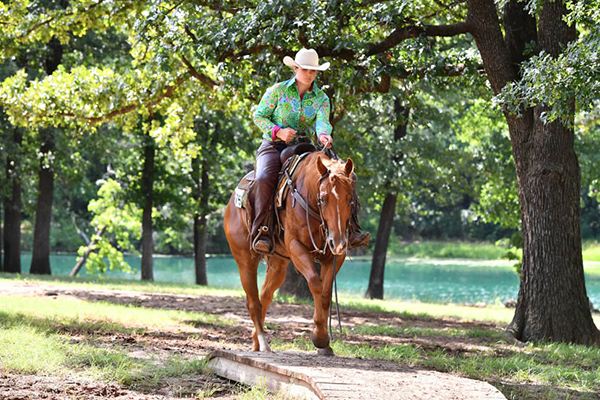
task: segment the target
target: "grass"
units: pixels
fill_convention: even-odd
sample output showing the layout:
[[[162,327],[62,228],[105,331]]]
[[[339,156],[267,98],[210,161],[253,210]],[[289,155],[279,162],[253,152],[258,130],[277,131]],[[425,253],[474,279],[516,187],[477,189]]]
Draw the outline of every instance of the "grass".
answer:
[[[405,242],[398,238],[392,237],[389,244],[388,253],[392,257],[404,257],[428,259],[443,258],[469,259],[486,260],[499,260],[504,259],[507,252],[505,247],[491,243],[485,242],[436,241],[427,241]],[[600,262],[600,243],[595,240],[586,240],[582,242],[583,256],[584,262]]]
[[[395,327],[391,326],[371,325],[362,325],[351,328],[350,332],[354,334],[376,336],[390,336],[394,337],[409,336],[442,336],[447,337],[460,336],[476,338],[486,338],[498,340],[503,340],[503,333],[496,331],[489,331],[481,329],[446,329],[442,330],[430,328],[423,328],[411,326]]]
[[[467,321],[493,321],[507,323],[511,321],[515,311],[501,306],[472,307],[453,304],[437,304],[391,300],[367,300],[359,298],[341,298],[339,303],[346,307],[367,311],[393,312],[402,318],[418,317],[441,318],[455,318]]]
[[[106,346],[105,336],[122,335],[136,336],[144,334],[147,330],[177,333],[188,331],[197,324],[210,324],[214,326],[234,328],[233,322],[216,315],[111,304],[103,302],[89,302],[59,298],[14,296],[0,296],[3,308],[0,314],[0,370],[20,373],[52,375],[62,377],[78,376],[96,380],[119,383],[131,389],[150,391],[170,378],[193,377],[211,374],[206,369],[204,359],[187,359],[177,355],[169,356],[165,359],[150,352],[148,357],[135,357],[116,346]],[[215,392],[208,386],[206,393]]]
[[[582,243],[583,253],[582,252],[584,261],[593,262],[600,262],[600,244],[596,241],[587,240]]]
[[[335,353],[340,356],[389,361],[411,366],[453,373],[479,380],[487,381],[498,386],[508,399],[597,399],[600,392],[600,349],[583,346],[560,344],[545,344],[529,345],[522,349],[508,350],[500,349],[502,342],[495,333],[488,338],[498,340],[498,346],[491,342],[491,350],[480,352],[451,352],[443,348],[428,349],[413,343],[380,347],[369,345],[359,345],[336,340],[332,345]],[[308,339],[297,339],[293,342],[274,341],[273,350],[299,350],[310,351],[313,346]],[[523,390],[522,384],[533,384],[536,390]],[[450,336],[455,336],[457,332],[446,332]],[[438,331],[439,336],[445,333]]]
[[[96,289],[111,290],[121,290],[145,293],[162,293],[186,295],[191,295],[195,296],[212,294],[216,293],[221,296],[244,297],[243,290],[216,288],[210,288],[203,286],[179,283],[140,281],[134,281],[127,279],[117,279],[101,277],[75,277],[38,275],[24,274],[15,274],[0,272],[0,282],[4,279],[12,280],[17,279],[25,281],[50,283],[57,286],[67,288],[76,288],[82,290]]]
[[[429,259],[434,258],[480,259],[491,260],[498,260],[503,258],[506,253],[506,249],[490,243],[457,242],[441,241],[404,242],[399,239],[391,238],[390,240],[388,253],[395,257],[409,257]]]
[[[453,328],[421,326],[418,322],[443,319],[458,322],[492,321],[502,326],[511,321],[514,311],[498,306],[479,308],[466,306],[368,300],[358,298],[342,297],[343,309],[390,313],[404,320],[417,322],[392,326],[373,321],[344,332],[341,340],[333,343],[334,352],[341,356],[390,361],[417,367],[455,373],[494,384],[510,399],[597,399],[600,392],[600,348],[548,343],[530,344],[522,348],[506,343],[500,328],[489,325],[482,327],[456,323]],[[17,296],[0,296],[0,371],[68,377],[75,376],[121,384],[130,389],[151,391],[173,378],[209,376],[204,360],[174,355],[166,357],[150,353],[148,357],[139,357],[107,342],[106,338],[115,335],[144,335],[150,331],[161,334],[186,333],[193,338],[192,328],[200,324],[235,330],[237,324],[215,315],[174,310],[154,309],[100,302],[88,302],[64,298]],[[146,285],[129,281],[117,282],[81,281],[67,278],[54,279],[53,284],[85,290],[113,288],[126,291],[148,292],[151,287],[162,293],[204,294],[215,296],[242,296],[241,291],[189,287],[179,288],[157,283]],[[313,352],[315,347],[304,337],[291,341],[272,340],[273,350],[301,350]],[[422,345],[437,338],[452,342],[474,340],[484,346],[468,350],[456,350],[451,347]],[[350,335],[377,338],[390,337],[406,338],[408,342],[376,345],[358,340],[343,340]],[[273,398],[262,388],[251,388],[240,386],[235,394],[237,398],[258,399]],[[182,389],[181,396],[207,399],[219,389],[209,380],[206,385],[191,392]],[[20,278],[1,274],[0,282],[6,283]],[[36,281],[49,282],[47,278],[36,278]],[[418,338],[419,342],[411,342],[411,338]],[[288,303],[294,299],[282,298]]]
[[[180,328],[189,324],[211,324],[217,326],[234,326],[233,322],[215,315],[174,310],[153,309],[131,306],[125,306],[103,302],[83,302],[70,299],[60,298],[43,301],[36,297],[0,296],[0,304],[4,304],[0,316],[0,323],[5,326],[10,326],[14,324],[22,324],[25,320],[29,325],[33,324],[46,331],[59,330],[65,325],[72,331],[91,333],[125,333],[130,334],[143,333],[149,325],[155,329]]]

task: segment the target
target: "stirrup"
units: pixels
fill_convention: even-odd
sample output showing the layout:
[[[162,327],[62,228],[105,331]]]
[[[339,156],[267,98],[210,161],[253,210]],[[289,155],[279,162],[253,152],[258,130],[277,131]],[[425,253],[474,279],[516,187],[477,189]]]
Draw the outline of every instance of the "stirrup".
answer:
[[[261,226],[255,238],[252,243],[252,250],[260,254],[271,254],[273,251],[273,245],[271,240],[268,235],[269,230],[267,226]]]

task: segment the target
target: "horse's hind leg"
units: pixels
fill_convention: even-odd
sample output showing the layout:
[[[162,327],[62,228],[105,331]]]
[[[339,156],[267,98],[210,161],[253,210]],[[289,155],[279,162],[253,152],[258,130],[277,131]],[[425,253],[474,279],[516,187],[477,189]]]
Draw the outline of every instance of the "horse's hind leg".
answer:
[[[257,282],[257,271],[260,258],[252,254],[249,249],[249,233],[243,221],[245,220],[245,214],[233,205],[233,194],[224,214],[224,230],[232,253],[238,266],[242,286],[246,294],[246,306],[249,312],[254,325],[252,336],[253,340],[253,351],[271,351],[265,338],[262,322],[262,307],[259,298]]]
[[[241,258],[235,257],[238,265],[242,286],[246,294],[246,306],[249,312],[254,325],[252,336],[253,340],[253,351],[265,351],[270,352],[271,350],[265,337],[263,325],[263,308],[259,297],[257,281],[257,272],[259,259],[248,254],[247,257]]]
[[[288,265],[290,260],[275,256],[268,257],[267,266],[267,273],[262,287],[260,300],[262,305],[262,322],[264,327],[264,323],[267,311],[272,301],[274,292],[281,287],[285,279]]]

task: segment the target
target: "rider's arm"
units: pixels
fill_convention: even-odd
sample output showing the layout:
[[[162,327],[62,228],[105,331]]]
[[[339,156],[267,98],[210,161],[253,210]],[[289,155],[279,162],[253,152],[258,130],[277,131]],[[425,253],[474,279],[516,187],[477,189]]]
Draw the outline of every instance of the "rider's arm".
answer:
[[[276,84],[268,89],[263,96],[256,109],[253,115],[253,120],[260,130],[264,139],[271,141],[277,129],[277,125],[273,120],[275,110],[278,106],[279,98],[281,94],[281,84]]]
[[[330,105],[329,98],[323,92],[323,99],[320,105],[317,109],[316,115],[315,128],[316,133],[319,138],[323,135],[331,135],[333,128],[329,121]]]

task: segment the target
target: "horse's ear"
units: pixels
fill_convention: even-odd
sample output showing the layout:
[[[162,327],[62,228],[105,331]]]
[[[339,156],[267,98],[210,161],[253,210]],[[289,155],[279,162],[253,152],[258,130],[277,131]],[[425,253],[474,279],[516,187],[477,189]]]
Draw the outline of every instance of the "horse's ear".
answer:
[[[323,163],[321,158],[319,156],[316,160],[317,165],[317,169],[320,175],[323,176],[327,172],[327,168]]]
[[[353,171],[354,167],[353,161],[349,157],[348,159],[345,165],[345,174],[350,177]]]

